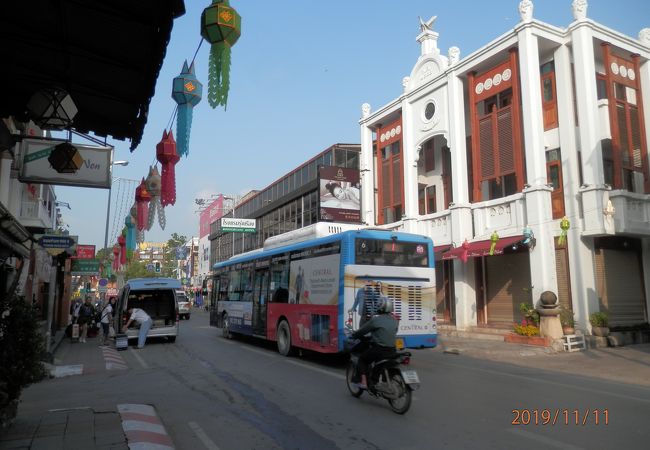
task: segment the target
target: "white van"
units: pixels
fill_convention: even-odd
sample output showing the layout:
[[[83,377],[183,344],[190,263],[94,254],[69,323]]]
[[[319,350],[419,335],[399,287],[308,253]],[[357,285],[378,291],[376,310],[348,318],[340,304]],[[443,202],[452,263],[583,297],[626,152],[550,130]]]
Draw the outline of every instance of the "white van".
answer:
[[[171,342],[175,342],[179,327],[179,310],[176,295],[176,291],[182,288],[180,281],[176,279],[166,278],[143,278],[129,280],[122,288],[119,293],[117,307],[119,312],[116,316],[117,330],[121,330],[124,324],[129,320],[128,309],[132,307],[142,309],[151,317],[153,324],[147,335],[148,338],[159,337],[165,337]],[[127,331],[127,339],[138,339],[138,324],[134,323]]]

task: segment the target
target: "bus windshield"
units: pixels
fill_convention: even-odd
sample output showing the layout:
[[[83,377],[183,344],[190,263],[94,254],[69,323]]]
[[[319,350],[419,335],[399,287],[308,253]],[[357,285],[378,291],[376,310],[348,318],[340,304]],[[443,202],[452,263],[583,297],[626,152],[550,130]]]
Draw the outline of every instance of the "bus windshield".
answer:
[[[429,267],[428,254],[428,247],[427,243],[405,242],[391,239],[385,240],[363,238],[356,240],[355,251],[355,263],[366,265],[401,266],[412,267]]]

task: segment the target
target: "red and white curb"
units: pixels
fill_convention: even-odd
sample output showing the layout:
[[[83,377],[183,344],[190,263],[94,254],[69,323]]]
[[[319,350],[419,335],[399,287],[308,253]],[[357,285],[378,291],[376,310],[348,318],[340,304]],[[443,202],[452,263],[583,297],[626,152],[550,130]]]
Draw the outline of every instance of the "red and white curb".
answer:
[[[50,369],[50,373],[52,377],[56,378],[60,378],[68,376],[79,375],[84,374],[84,367],[82,363],[78,365],[62,365],[52,366]]]
[[[125,370],[129,368],[126,363],[117,350],[110,347],[102,347],[102,351],[106,366],[106,370]]]
[[[155,410],[152,406],[143,404],[119,404],[117,407],[122,419],[122,426],[128,441],[129,450],[173,450],[175,447],[165,428],[159,418]]]

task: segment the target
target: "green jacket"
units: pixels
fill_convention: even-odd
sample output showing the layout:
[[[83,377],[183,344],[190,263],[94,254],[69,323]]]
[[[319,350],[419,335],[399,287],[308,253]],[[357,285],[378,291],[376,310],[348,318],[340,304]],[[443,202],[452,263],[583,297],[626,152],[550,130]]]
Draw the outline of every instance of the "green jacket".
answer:
[[[372,318],[352,334],[352,338],[358,339],[368,333],[371,333],[371,343],[384,347],[394,348],[395,346],[396,336],[398,328],[398,322],[391,314],[380,314]]]

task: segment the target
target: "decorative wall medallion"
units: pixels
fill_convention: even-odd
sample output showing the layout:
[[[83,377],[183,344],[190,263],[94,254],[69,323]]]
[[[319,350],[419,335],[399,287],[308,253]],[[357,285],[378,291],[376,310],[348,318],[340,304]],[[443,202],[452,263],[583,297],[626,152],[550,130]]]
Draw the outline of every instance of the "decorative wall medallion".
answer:
[[[380,137],[380,141],[383,142],[386,140],[385,134],[382,133]]]
[[[616,62],[612,62],[610,67],[613,74],[618,75],[619,71],[618,64]]]
[[[628,69],[627,71],[627,75],[630,80],[634,81],[636,77],[635,73],[633,69]]]
[[[395,130],[396,130],[396,133],[397,135],[401,134],[401,125],[398,125]]]
[[[396,132],[395,128],[392,128],[390,131],[390,136],[391,138],[395,137]]]
[[[500,74],[495,74],[493,78],[493,82],[494,86],[498,86],[501,83],[502,79],[502,75]]]
[[[486,91],[491,89],[492,85],[492,80],[493,79],[489,78],[484,81],[484,86]]]
[[[482,93],[484,88],[483,83],[478,83],[475,87],[475,92],[478,96],[479,95]]]
[[[626,78],[627,76],[627,68],[625,66],[621,65],[619,68],[619,72],[621,77]]]
[[[502,76],[503,81],[508,81],[511,77],[512,74],[510,69],[508,68],[503,71]]]

